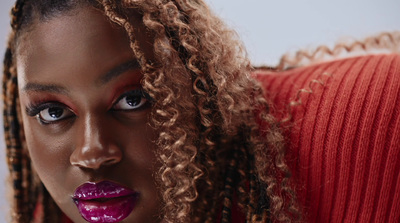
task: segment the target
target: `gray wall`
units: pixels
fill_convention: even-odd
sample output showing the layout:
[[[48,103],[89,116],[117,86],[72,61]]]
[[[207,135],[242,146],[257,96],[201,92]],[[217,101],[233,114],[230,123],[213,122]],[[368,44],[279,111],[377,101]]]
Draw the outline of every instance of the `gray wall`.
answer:
[[[215,10],[217,14],[221,15],[228,23],[238,31],[242,39],[246,45],[253,63],[260,65],[267,63],[271,65],[277,63],[279,56],[288,51],[293,52],[300,48],[312,48],[322,44],[332,45],[339,40],[358,39],[384,31],[392,31],[396,30],[400,31],[400,0],[273,0],[208,0]]]
[[[208,0],[217,14],[221,15],[230,26],[236,29],[247,47],[250,57],[256,65],[267,64],[272,65],[278,62],[279,56],[288,51],[294,51],[300,48],[311,48],[321,44],[331,45],[338,40],[349,38],[360,38],[383,31],[400,31],[400,0],[337,0],[333,1],[319,0],[276,0],[272,1],[262,0]],[[0,222],[5,222],[7,205],[6,201],[5,178],[7,172],[5,160],[4,143],[0,137],[0,184]],[[8,0],[1,0],[0,5],[0,52],[4,52],[6,37],[9,30],[9,10],[14,1]]]
[[[7,222],[6,219],[8,219],[8,206],[7,201],[8,197],[6,189],[6,185],[5,181],[8,170],[6,165],[4,147],[3,133],[3,129],[1,126],[0,131],[0,188],[0,222]],[[7,0],[0,0],[0,41],[0,49],[1,61],[3,60],[3,56],[6,45],[7,37],[10,30],[9,25],[10,23],[9,10],[13,4],[13,1]],[[1,71],[3,70],[2,61],[0,67]],[[2,121],[1,120],[0,125],[2,125]],[[2,106],[1,109],[2,112]]]

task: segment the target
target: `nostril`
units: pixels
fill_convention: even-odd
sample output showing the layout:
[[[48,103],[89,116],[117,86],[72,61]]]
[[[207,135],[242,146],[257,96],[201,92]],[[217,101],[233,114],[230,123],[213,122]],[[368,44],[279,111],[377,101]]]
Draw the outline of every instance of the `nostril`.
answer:
[[[90,169],[96,170],[101,168],[102,167],[110,166],[115,164],[119,162],[119,160],[117,159],[113,159],[102,157],[98,158],[82,160],[69,160],[71,161],[71,165],[76,166],[81,168]]]
[[[112,159],[108,159],[110,160],[107,160],[104,162],[103,163],[104,166],[108,166],[118,163],[118,160]]]
[[[120,162],[122,158],[122,153],[119,147],[114,146],[100,147],[92,146],[90,147],[76,148],[70,157],[70,161],[71,165],[81,167],[79,168],[96,169],[96,170],[104,166],[110,166],[116,164]]]

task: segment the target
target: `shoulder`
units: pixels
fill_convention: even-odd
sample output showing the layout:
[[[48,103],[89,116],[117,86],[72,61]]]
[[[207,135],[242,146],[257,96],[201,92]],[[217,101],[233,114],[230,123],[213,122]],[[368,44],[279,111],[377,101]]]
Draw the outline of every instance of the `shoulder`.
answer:
[[[300,203],[304,205],[307,218],[312,222],[370,222],[398,222],[400,218],[398,210],[400,206],[400,56],[393,54],[371,55],[344,59],[278,72],[254,71],[255,76],[262,84],[266,92],[266,96],[273,106],[273,111],[279,119],[289,118],[286,136],[289,144],[288,163],[298,184],[298,194]]]
[[[394,100],[395,94],[387,94],[394,92],[381,91],[383,87],[387,88],[392,86],[396,88],[400,83],[400,55],[394,54],[384,54],[380,55],[371,55],[344,59],[327,62],[314,65],[296,68],[281,72],[273,72],[258,70],[254,72],[255,76],[262,84],[268,97],[278,109],[287,109],[288,103],[292,102],[292,106],[301,104],[295,102],[301,102],[302,106],[298,107],[304,107],[304,103],[309,99],[316,103],[315,96],[325,96],[319,99],[324,101],[328,98],[331,101],[335,99],[344,100],[350,93],[351,99],[355,96],[365,96],[365,93],[370,93],[369,97],[361,97],[366,100],[370,100],[383,97],[388,97]]]

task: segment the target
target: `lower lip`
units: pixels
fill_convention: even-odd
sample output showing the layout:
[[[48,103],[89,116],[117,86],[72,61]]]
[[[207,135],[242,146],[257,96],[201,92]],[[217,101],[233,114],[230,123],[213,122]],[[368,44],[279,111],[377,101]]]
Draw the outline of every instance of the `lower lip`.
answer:
[[[122,221],[124,219],[129,216],[129,215],[134,209],[137,198],[135,195],[112,198],[103,201],[89,200],[84,200],[76,199],[75,202],[81,215],[86,221],[91,222],[107,222],[109,223]]]

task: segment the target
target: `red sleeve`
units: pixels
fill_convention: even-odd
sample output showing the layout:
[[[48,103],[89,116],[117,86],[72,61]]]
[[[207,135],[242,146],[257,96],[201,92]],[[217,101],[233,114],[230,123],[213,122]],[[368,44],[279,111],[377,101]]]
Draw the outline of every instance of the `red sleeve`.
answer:
[[[276,73],[261,71],[254,72],[265,88],[268,97],[274,106],[274,112],[279,119],[293,116],[287,124],[286,136],[289,143],[288,162],[293,172],[297,187],[299,202],[303,206],[306,220],[310,222],[400,222],[400,55],[373,55],[344,59]]]

